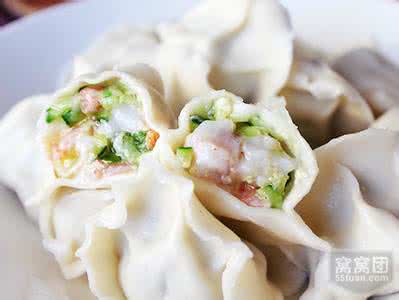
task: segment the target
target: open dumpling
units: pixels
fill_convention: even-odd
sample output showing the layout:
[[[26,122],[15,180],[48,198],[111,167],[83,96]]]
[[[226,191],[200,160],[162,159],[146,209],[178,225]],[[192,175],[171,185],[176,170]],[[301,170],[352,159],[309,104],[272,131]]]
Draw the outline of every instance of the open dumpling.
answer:
[[[281,293],[266,280],[266,260],[259,251],[241,242],[239,238],[214,218],[200,203],[194,195],[193,183],[187,179],[169,172],[155,159],[146,159],[141,165],[137,176],[127,179],[123,182],[115,183],[113,189],[116,199],[114,204],[106,209],[87,225],[87,239],[83,247],[78,252],[78,256],[84,261],[92,291],[100,300],[109,299],[182,299],[221,299],[225,300],[240,299],[282,299]]]
[[[196,194],[207,209],[217,216],[248,222],[269,236],[287,241],[308,243],[321,248],[327,245],[320,242],[295,213],[293,209],[308,192],[317,174],[317,166],[312,150],[296,129],[283,105],[283,99],[276,99],[273,107],[267,107],[262,104],[245,104],[241,98],[225,91],[216,91],[194,99],[185,106],[179,118],[179,128],[169,133],[166,140],[160,140],[160,149],[163,162],[170,168],[192,179],[195,183]]]
[[[100,182],[115,176],[133,173],[138,166],[141,156],[153,150],[162,131],[173,126],[174,121],[171,112],[163,101],[162,92],[140,78],[153,70],[142,65],[136,67],[136,73],[141,72],[137,78],[124,73],[111,71],[77,78],[64,89],[56,93],[39,121],[39,136],[45,152],[53,168],[55,178],[68,182],[94,184],[98,186]]]
[[[399,68],[389,62],[375,51],[370,49],[356,49],[337,59],[334,63],[333,68],[352,84],[361,94],[367,101],[377,116],[399,104]]]
[[[374,119],[371,111],[367,104],[357,91],[351,87],[349,83],[333,71],[332,71],[328,65],[320,60],[298,58],[294,62],[289,79],[280,94],[286,98],[287,104],[287,108],[294,122],[298,126],[301,133],[311,145],[312,147],[316,147],[326,143],[331,139],[338,136],[363,130],[369,127]]]

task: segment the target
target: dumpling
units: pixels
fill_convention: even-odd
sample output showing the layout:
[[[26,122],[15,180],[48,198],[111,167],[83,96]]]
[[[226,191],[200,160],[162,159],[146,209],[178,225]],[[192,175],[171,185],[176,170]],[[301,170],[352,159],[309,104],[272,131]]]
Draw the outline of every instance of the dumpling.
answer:
[[[41,237],[38,231],[26,217],[15,196],[0,186],[0,241],[1,245],[0,250],[0,288],[3,299],[46,300],[58,300],[62,299],[85,300],[94,300],[96,299],[90,291],[86,278],[83,277],[78,279],[68,281],[63,278],[61,273],[51,257],[42,249]]]
[[[41,151],[39,143],[37,141],[37,122],[43,110],[49,105],[50,101],[49,96],[44,95],[33,97],[23,100],[14,107],[11,110],[0,122],[0,139],[4,142],[4,146],[0,150],[0,154],[4,159],[0,168],[0,181],[16,192],[19,198],[25,207],[30,203],[35,202],[42,189],[47,177],[52,177],[52,172],[51,167],[47,162],[46,158]],[[38,216],[38,211],[37,207],[29,207],[28,212],[33,219],[37,220]]]
[[[137,76],[133,77],[125,73],[113,71],[83,76],[78,78],[52,96],[50,103],[39,119],[39,138],[48,159],[52,166],[55,179],[60,180],[62,185],[79,184],[89,188],[93,186],[98,187],[115,177],[131,174],[137,168],[142,156],[150,152],[156,147],[157,141],[163,131],[174,126],[173,114],[163,100],[162,92],[154,88],[159,86],[155,80],[149,82],[143,79],[151,78],[153,70],[143,65],[136,65],[134,71]]]
[[[334,63],[333,68],[350,82],[362,95],[367,101],[377,116],[399,104],[399,68],[387,61],[375,51],[370,49],[356,49],[337,59]]]
[[[332,252],[321,252],[314,249],[299,247],[292,247],[286,251],[297,264],[306,266],[310,274],[310,284],[302,299],[365,299],[370,296],[388,294],[399,290],[399,281],[396,275],[388,282],[369,281],[365,283],[360,291],[337,283],[330,279],[331,269],[329,265],[330,257],[336,251],[347,251],[354,254],[372,255],[383,252],[393,256],[393,260],[390,266],[393,274],[399,274],[399,238],[397,233],[399,229],[399,219],[397,157],[399,149],[399,134],[395,132],[381,129],[368,129],[368,130],[336,139],[315,151],[320,169],[317,179],[310,192],[299,204],[296,210],[313,232],[331,244],[333,248]]]
[[[281,293],[266,280],[266,261],[262,254],[252,246],[244,244],[239,238],[214,218],[200,203],[193,192],[193,182],[167,171],[157,160],[146,157],[141,164],[138,175],[114,184],[113,189],[116,199],[114,204],[103,211],[87,225],[87,240],[78,253],[85,265],[92,291],[100,300],[105,299],[113,300],[120,299],[182,299],[221,299],[225,300],[238,299],[282,299]]]
[[[293,65],[289,79],[280,94],[286,98],[287,108],[294,122],[298,126],[301,133],[313,148],[325,144],[331,139],[345,134],[357,132],[368,128],[374,119],[372,112],[365,101],[353,87],[331,69],[328,65],[319,59],[312,59],[297,57]]]
[[[163,163],[172,170],[190,178],[194,181],[196,194],[207,209],[215,215],[245,222],[251,226],[254,231],[280,241],[309,244],[321,249],[328,248],[328,244],[323,242],[314,235],[293,210],[298,203],[309,191],[318,171],[317,166],[312,150],[296,129],[284,107],[282,99],[275,99],[273,106],[269,107],[262,104],[245,104],[242,99],[226,91],[216,91],[190,101],[183,109],[179,118],[179,128],[165,135],[166,139],[160,139],[160,153]]]
[[[186,14],[181,20],[174,24],[162,24],[157,28],[164,42],[191,42],[191,46],[195,47],[207,57],[212,68],[209,77],[210,85],[215,89],[224,89],[237,94],[248,100],[259,101],[277,93],[284,84],[288,77],[292,61],[293,45],[293,32],[287,12],[278,1],[270,0],[210,0],[202,2]],[[226,7],[230,9],[226,15]]]

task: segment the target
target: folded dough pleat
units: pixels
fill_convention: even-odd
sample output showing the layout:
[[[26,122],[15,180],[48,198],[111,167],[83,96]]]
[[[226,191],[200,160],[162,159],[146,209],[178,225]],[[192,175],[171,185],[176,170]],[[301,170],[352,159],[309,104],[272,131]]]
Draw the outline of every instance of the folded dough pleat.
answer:
[[[398,84],[399,68],[388,61],[374,50],[362,48],[364,49],[356,49],[338,58],[333,64],[333,68],[353,85],[367,101],[372,109],[376,116],[380,116],[381,114],[399,104],[399,89]]]
[[[392,131],[377,129],[371,129],[339,138],[316,150],[316,154],[320,170],[318,177],[310,192],[298,206],[296,210],[315,233],[333,246],[333,250],[341,251],[346,250],[356,254],[356,251],[365,251],[371,255],[382,251],[392,253],[393,261],[391,267],[394,275],[399,272],[398,258],[399,254],[399,239],[397,233],[399,229],[398,211],[397,172],[397,155],[399,143],[399,135]],[[397,276],[393,276],[392,281],[382,284],[378,282],[369,282],[361,292],[352,290],[341,286],[331,280],[329,267],[330,253],[317,251],[309,248],[287,246],[284,250],[296,263],[306,267],[310,273],[310,284],[302,299],[366,299],[370,296],[388,294],[399,290],[399,282]]]
[[[48,177],[52,177],[51,165],[47,161],[45,156],[40,149],[40,145],[37,140],[37,122],[42,112],[50,102],[49,96],[42,95],[25,99],[12,108],[2,119],[0,123],[0,138],[4,143],[0,150],[0,154],[4,159],[0,168],[0,180],[10,188],[15,191],[29,214],[36,221],[38,217],[38,207],[27,207],[31,202],[35,202],[43,187],[46,183]]]
[[[316,59],[303,58],[298,56],[296,57],[292,67],[290,76],[280,94],[286,98],[287,104],[287,108],[294,122],[298,126],[301,133],[310,144],[314,148],[324,144],[333,138],[346,134],[360,131],[368,128],[374,119],[372,112],[365,101],[353,87],[340,76],[333,71],[327,64],[320,60]]]
[[[42,200],[40,206],[40,228],[42,235],[44,248],[48,251],[53,254],[61,269],[65,278],[70,279],[81,277],[86,271],[80,259],[76,256],[76,252],[82,245],[85,239],[85,226],[92,218],[114,202],[113,192],[108,189],[83,189],[61,186],[55,188],[47,195]]]
[[[231,1],[221,0],[211,1],[203,1],[186,14],[179,22],[168,24],[161,24],[158,28],[161,38],[167,42],[191,42],[191,46],[195,47],[207,57],[212,68],[209,77],[210,85],[215,89],[226,89],[243,97],[248,100],[257,101],[276,94],[284,84],[288,77],[292,61],[293,45],[293,32],[288,15],[283,7],[278,1],[270,0],[235,0]],[[225,7],[229,7],[229,13],[226,14]]]
[[[41,237],[38,231],[26,217],[18,202],[18,199],[10,192],[0,186],[0,241],[1,245],[0,250],[0,280],[1,298],[5,299],[44,300],[66,299],[83,300],[95,300],[94,295],[90,291],[86,278],[82,277],[81,278],[68,281],[64,279],[52,257],[43,250]]]
[[[195,193],[206,208],[215,215],[243,222],[242,226],[246,227],[251,234],[257,234],[258,239],[270,241],[295,243],[311,245],[320,249],[328,249],[328,244],[316,237],[295,212],[294,208],[309,191],[318,171],[316,160],[309,146],[296,129],[283,105],[282,100],[276,100],[273,106],[245,104],[241,98],[225,91],[217,91],[194,99],[185,106],[179,118],[179,128],[169,133],[160,143],[161,160],[168,168],[192,179],[195,184]]]
[[[78,253],[85,265],[92,291],[100,299],[245,299],[282,299],[281,293],[266,280],[266,261],[262,254],[251,246],[244,244],[240,239],[208,213],[195,196],[192,182],[187,179],[169,172],[155,159],[146,159],[142,164],[137,175],[113,185],[113,190],[116,199],[115,203],[102,211],[97,217],[87,224],[87,240]]]
[[[392,130],[398,131],[399,129],[399,109],[398,107],[394,107],[386,112],[377,119],[372,125],[372,127],[377,128]]]

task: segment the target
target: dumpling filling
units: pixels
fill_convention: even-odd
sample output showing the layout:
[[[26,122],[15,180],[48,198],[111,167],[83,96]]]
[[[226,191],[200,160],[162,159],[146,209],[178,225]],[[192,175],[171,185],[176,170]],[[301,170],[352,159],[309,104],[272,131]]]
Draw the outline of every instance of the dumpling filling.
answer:
[[[213,182],[232,194],[248,205],[254,207],[264,207],[281,208],[286,194],[289,188],[289,183],[296,167],[296,160],[287,153],[278,139],[274,137],[263,125],[259,117],[254,112],[244,119],[235,117],[232,105],[227,99],[223,98],[215,101],[211,107],[204,108],[203,112],[191,115],[191,134],[187,136],[184,146],[177,148],[176,153],[183,167],[187,169],[193,175]]]
[[[71,178],[81,174],[93,176],[98,179],[132,171],[137,167],[142,154],[150,151],[155,147],[159,134],[148,126],[144,119],[140,99],[122,83],[116,80],[111,80],[101,84],[84,86],[73,94],[63,97],[47,109],[46,122],[51,125],[48,152],[53,163],[56,175],[63,178]]]

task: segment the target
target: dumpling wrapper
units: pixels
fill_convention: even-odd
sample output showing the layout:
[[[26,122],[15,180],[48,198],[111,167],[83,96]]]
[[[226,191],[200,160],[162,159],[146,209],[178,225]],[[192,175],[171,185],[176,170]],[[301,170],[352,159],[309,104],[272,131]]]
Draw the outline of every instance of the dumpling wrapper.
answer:
[[[372,125],[372,127],[377,128],[392,130],[399,131],[399,107],[394,107],[386,112],[377,119]]]
[[[249,100],[257,101],[276,94],[284,84],[288,77],[292,61],[293,47],[293,32],[287,12],[278,1],[270,0],[221,0],[211,1],[203,1],[186,14],[181,21],[173,24],[160,24],[158,30],[163,41],[178,43],[190,41],[192,47],[197,47],[198,51],[203,53],[209,60],[211,67],[209,78],[210,85],[215,89],[226,89]],[[225,14],[227,6],[229,13]]]
[[[266,280],[266,261],[260,252],[252,247],[246,245],[226,227],[220,223],[200,204],[194,193],[193,183],[187,179],[167,171],[157,160],[147,157],[143,161],[136,177],[132,177],[123,182],[114,184],[113,189],[116,199],[115,204],[106,209],[87,225],[87,240],[78,253],[86,267],[91,289],[100,300],[133,299],[218,299],[282,299],[281,293]]]
[[[49,194],[44,197],[40,204],[40,217],[39,222],[44,246],[46,250],[53,254],[60,267],[64,277],[68,279],[78,278],[87,272],[81,260],[76,255],[76,251],[81,247],[85,239],[85,227],[88,222],[104,209],[109,206],[115,201],[114,196],[110,189],[89,189],[60,186],[49,191]]]
[[[330,69],[327,64],[318,59],[313,59],[297,57],[294,62],[289,79],[280,94],[286,98],[287,108],[295,124],[297,124],[301,133],[314,149],[315,148],[326,143],[333,138],[346,134],[357,132],[368,128],[374,120],[373,114],[365,101],[354,88],[340,76]]]
[[[399,147],[399,134],[392,131],[377,129],[368,130],[336,139],[315,151],[318,161],[320,171],[316,181],[310,193],[301,201],[296,210],[313,231],[316,234],[331,244],[334,250],[365,251],[387,251],[393,254],[393,274],[399,274],[399,238],[397,234],[399,227],[397,158]],[[371,296],[387,294],[398,291],[399,283],[397,276],[393,276],[393,281],[381,286],[371,282],[359,293],[339,286],[330,280],[330,270],[328,266],[331,253],[318,251],[309,248],[288,246],[284,250],[295,263],[304,267],[310,272],[310,285],[301,299],[365,299]]]
[[[1,276],[0,287],[3,299],[46,300],[59,300],[63,299],[78,300],[94,300],[96,299],[90,291],[86,278],[83,277],[78,279],[67,281],[63,277],[52,257],[46,253],[42,246],[40,234],[24,213],[15,196],[0,186],[0,197],[2,198],[0,202],[0,254]]]
[[[334,63],[333,68],[353,85],[367,101],[372,109],[376,116],[380,116],[381,114],[399,104],[399,68],[389,62],[383,57],[373,50],[372,49],[357,49],[350,52],[337,59]]]
[[[243,222],[242,226],[248,227],[250,232],[256,232],[258,239],[270,241],[272,238],[277,243],[299,243],[313,246],[319,249],[328,249],[330,245],[316,237],[295,212],[294,208],[309,191],[318,171],[317,165],[312,150],[296,129],[283,105],[282,101],[276,100],[273,106],[269,107],[262,104],[245,104],[241,98],[225,91],[214,91],[205,96],[193,99],[183,109],[179,118],[179,128],[167,136],[167,141],[160,140],[160,150],[162,162],[172,170],[190,178],[195,184],[195,193],[203,204],[210,212],[219,217],[223,217]],[[251,207],[215,184],[200,178],[190,175],[182,166],[175,154],[176,149],[184,144],[186,138],[190,133],[190,114],[220,98],[232,99],[233,105],[233,113],[238,119],[255,112],[261,116],[262,120],[271,131],[282,140],[297,161],[297,166],[294,177],[294,182],[283,203],[282,209],[274,209],[266,207]]]
[[[44,109],[50,104],[50,98],[46,95],[24,99],[10,110],[3,118],[0,123],[0,138],[5,144],[1,147],[0,154],[4,159],[0,169],[0,180],[10,188],[15,191],[26,209],[30,202],[31,204],[37,202],[36,198],[42,191],[46,178],[53,176],[51,168],[44,154],[41,150],[37,137],[37,122]],[[38,220],[38,207],[33,206],[26,210],[34,220]]]

